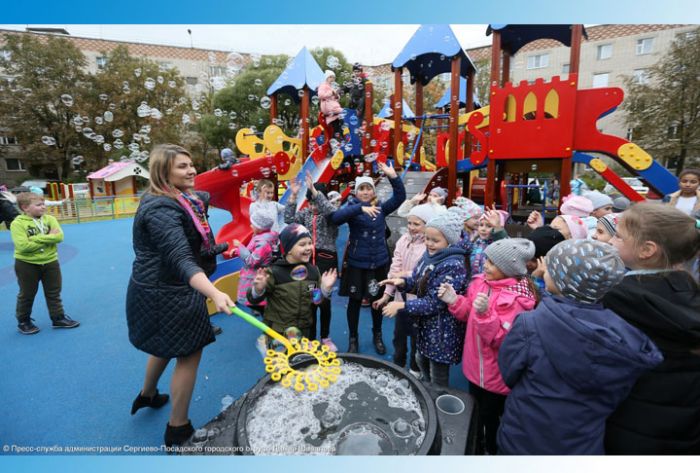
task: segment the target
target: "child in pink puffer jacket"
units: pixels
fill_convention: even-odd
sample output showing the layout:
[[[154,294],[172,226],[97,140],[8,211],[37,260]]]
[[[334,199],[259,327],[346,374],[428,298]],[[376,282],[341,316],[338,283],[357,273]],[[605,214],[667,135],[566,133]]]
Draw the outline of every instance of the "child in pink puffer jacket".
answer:
[[[269,213],[254,210],[249,217],[254,234],[247,246],[242,245],[238,240],[234,240],[233,246],[228,256],[239,256],[243,262],[243,266],[240,271],[239,277],[237,302],[241,305],[247,306],[261,316],[264,303],[259,306],[251,306],[247,299],[248,288],[252,286],[253,281],[259,268],[264,268],[270,265],[277,255],[279,244],[279,234],[271,230],[275,222]]]
[[[443,283],[437,295],[448,304],[448,311],[457,319],[468,323],[464,345],[462,369],[470,384],[470,393],[474,395],[480,407],[480,418],[477,432],[479,440],[484,442],[485,451],[490,454],[496,454],[496,437],[501,416],[509,389],[504,382],[498,366],[498,351],[503,340],[508,333],[515,319],[520,313],[533,309],[537,303],[534,286],[527,277],[527,262],[534,257],[535,247],[531,241],[520,238],[497,240],[484,250],[487,259],[484,265],[484,273],[474,276],[465,296],[457,295],[451,285]]]

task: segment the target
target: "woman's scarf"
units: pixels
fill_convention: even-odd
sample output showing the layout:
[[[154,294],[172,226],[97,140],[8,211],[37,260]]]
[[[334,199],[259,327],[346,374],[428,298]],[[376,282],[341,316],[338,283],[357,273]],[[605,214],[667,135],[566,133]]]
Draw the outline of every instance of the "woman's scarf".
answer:
[[[209,250],[211,246],[210,236],[211,234],[211,230],[207,220],[203,202],[194,194],[187,194],[182,192],[178,195],[177,199],[180,204],[190,216],[198,232],[200,233],[205,250]]]

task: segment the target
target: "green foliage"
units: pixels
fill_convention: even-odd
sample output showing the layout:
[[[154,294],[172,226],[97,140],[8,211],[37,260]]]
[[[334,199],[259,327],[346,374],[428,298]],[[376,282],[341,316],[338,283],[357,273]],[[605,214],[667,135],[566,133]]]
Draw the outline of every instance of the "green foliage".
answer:
[[[68,40],[51,36],[38,38],[32,35],[6,34],[4,48],[10,55],[0,58],[0,68],[6,76],[12,79],[0,88],[0,122],[16,136],[30,171],[36,174],[45,163],[55,163],[59,179],[67,179],[74,166],[79,166],[82,175],[87,170],[95,170],[107,164],[108,159],[119,159],[124,156],[144,161],[154,143],[179,142],[183,132],[182,119],[183,111],[191,109],[190,101],[185,97],[183,80],[176,69],[164,70],[154,61],[130,57],[126,48],[120,47],[106,55],[106,67],[93,75],[85,73],[87,62],[82,53]],[[146,106],[149,112],[142,116],[138,115],[139,106]],[[82,163],[73,163],[77,156]]]
[[[686,164],[686,160],[700,159],[700,79],[700,27],[691,32],[678,35],[667,54],[648,70],[648,82],[640,83],[632,77],[625,80],[628,91],[624,104],[627,126],[633,128],[632,139],[658,159],[668,162],[672,161],[678,173]]]
[[[0,88],[0,122],[15,135],[22,146],[23,156],[31,166],[32,162],[46,162],[55,163],[59,177],[70,169],[69,159],[72,154],[80,149],[80,141],[71,124],[73,117],[81,113],[81,103],[85,95],[88,76],[83,72],[86,62],[81,52],[70,42],[62,38],[48,37],[39,39],[30,35],[5,34],[4,39],[6,56],[0,56],[0,69],[7,78]],[[66,103],[61,100],[61,96],[71,97]],[[56,143],[47,145],[41,139],[45,141]]]

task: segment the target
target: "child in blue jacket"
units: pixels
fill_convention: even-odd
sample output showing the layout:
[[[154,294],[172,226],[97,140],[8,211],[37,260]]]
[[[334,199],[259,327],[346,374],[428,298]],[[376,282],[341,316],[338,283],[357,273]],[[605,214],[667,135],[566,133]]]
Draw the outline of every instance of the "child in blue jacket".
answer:
[[[387,278],[390,261],[390,255],[386,239],[386,217],[397,209],[406,198],[404,185],[394,169],[383,163],[378,163],[379,168],[388,177],[393,189],[393,196],[385,202],[379,202],[376,196],[374,183],[371,177],[358,177],[355,182],[355,197],[350,199],[348,204],[329,216],[333,224],[340,225],[347,222],[349,226],[348,245],[346,251],[346,260],[343,267],[339,295],[349,297],[347,313],[349,333],[349,353],[358,353],[358,337],[359,315],[363,299],[368,299],[370,304],[383,296],[383,288],[377,283]],[[382,339],[382,313],[378,308],[372,308],[373,340],[376,352],[382,356],[387,352]]]
[[[554,296],[545,296],[535,310],[521,314],[515,321],[499,352],[499,367],[504,380],[512,390],[507,399],[498,434],[498,451],[502,454],[529,455],[556,454],[603,455],[606,419],[627,396],[640,375],[662,362],[663,357],[652,341],[642,332],[599,303],[605,294],[623,279],[625,267],[616,250],[610,245],[595,241],[566,241],[555,245],[546,256],[544,277],[547,289]]]
[[[426,224],[425,233],[426,252],[409,278],[395,278],[386,280],[379,284],[393,284],[403,291],[416,294],[417,298],[401,302],[395,301],[387,304],[383,310],[384,316],[393,317],[400,311],[412,318],[417,325],[417,353],[416,358],[423,380],[439,386],[448,386],[450,365],[460,363],[466,326],[450,314],[445,303],[438,298],[438,290],[442,283],[450,283],[458,292],[465,292],[467,284],[467,272],[464,260],[465,251],[458,246],[464,221],[454,212],[445,212],[434,217]]]

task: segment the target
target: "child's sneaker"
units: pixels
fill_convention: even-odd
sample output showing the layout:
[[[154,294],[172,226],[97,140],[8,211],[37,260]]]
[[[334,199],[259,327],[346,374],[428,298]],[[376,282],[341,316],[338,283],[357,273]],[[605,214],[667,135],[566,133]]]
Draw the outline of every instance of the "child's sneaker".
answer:
[[[63,317],[59,319],[53,320],[52,325],[53,328],[64,328],[69,329],[78,327],[81,324],[77,321],[73,320],[64,314]]]
[[[334,343],[331,338],[325,338],[321,340],[322,344],[328,347],[329,351],[333,352],[337,352],[338,351],[337,347]]]
[[[19,332],[25,335],[29,335],[34,334],[39,332],[41,330],[33,323],[33,319],[27,319],[27,320],[19,323],[18,328]]]
[[[263,358],[267,356],[267,349],[268,351],[267,342],[267,337],[264,335],[262,335],[257,338],[256,343],[256,347],[257,349],[260,353]]]

